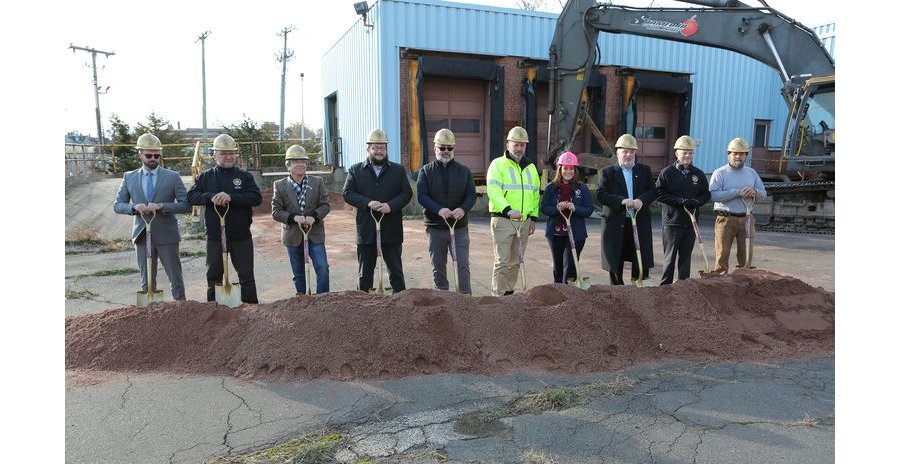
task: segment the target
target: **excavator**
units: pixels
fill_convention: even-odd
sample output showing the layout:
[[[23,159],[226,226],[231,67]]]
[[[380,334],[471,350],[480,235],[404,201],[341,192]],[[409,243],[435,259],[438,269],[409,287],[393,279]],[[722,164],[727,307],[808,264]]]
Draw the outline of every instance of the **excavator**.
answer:
[[[570,150],[583,127],[588,126],[601,148],[601,153],[580,154],[580,165],[591,168],[610,164],[614,151],[594,123],[587,110],[587,76],[597,64],[599,32],[636,35],[725,49],[753,58],[774,69],[782,80],[781,94],[789,110],[776,167],[766,172],[759,171],[771,199],[768,205],[756,205],[755,214],[759,219],[758,230],[821,233],[834,233],[835,115],[835,62],[813,31],[791,18],[771,8],[762,0],[760,7],[749,6],[736,0],[682,0],[702,7],[670,8],[646,7],[642,8],[597,3],[593,0],[568,0],[559,17],[549,52],[550,90],[548,110],[549,126],[546,166],[552,166],[556,154]]]

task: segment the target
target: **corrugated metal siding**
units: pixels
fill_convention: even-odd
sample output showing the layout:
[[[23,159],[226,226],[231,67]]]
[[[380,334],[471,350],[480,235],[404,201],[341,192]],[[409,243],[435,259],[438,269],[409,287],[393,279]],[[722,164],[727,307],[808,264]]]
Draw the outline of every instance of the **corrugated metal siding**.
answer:
[[[376,27],[366,35],[359,21],[323,59],[323,98],[339,88],[339,115],[347,165],[364,158],[363,141],[371,127],[381,126],[393,142],[389,144],[389,159],[400,160],[400,84],[400,48],[407,48],[486,55],[509,56],[546,60],[558,15],[469,4],[428,0],[382,0],[375,4],[371,15]],[[703,141],[696,154],[696,164],[708,173],[725,163],[725,148],[731,138],[739,136],[752,140],[755,119],[772,120],[770,145],[780,145],[787,111],[779,94],[781,83],[776,71],[752,59],[724,50],[621,34],[601,33],[599,39],[601,64],[690,74],[694,86],[692,117],[690,135]]]
[[[324,100],[324,115],[325,113],[325,99],[332,94],[337,94],[339,131],[342,142],[344,165],[348,166],[365,158],[365,139],[371,129],[384,125],[384,113],[379,109],[389,106],[383,102],[390,101],[380,87],[382,82],[380,66],[382,61],[378,53],[381,47],[383,27],[365,28],[359,19],[348,31],[321,59],[322,79],[321,96]],[[392,160],[398,160],[400,152],[397,143],[390,143],[389,147]],[[368,15],[371,21],[379,22],[379,8],[377,3]],[[325,133],[326,141],[332,136],[326,123]],[[397,135],[393,140],[389,134],[390,141],[397,141]]]
[[[831,56],[835,59],[834,46],[835,48],[835,23],[831,23],[813,28],[814,31],[818,36]]]

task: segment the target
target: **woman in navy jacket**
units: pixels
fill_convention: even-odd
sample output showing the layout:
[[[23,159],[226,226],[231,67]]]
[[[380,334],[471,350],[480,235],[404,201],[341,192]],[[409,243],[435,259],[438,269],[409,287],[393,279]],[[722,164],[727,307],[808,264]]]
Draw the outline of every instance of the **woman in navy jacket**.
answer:
[[[553,264],[554,283],[566,283],[566,279],[576,279],[576,268],[570,247],[566,221],[559,209],[570,214],[570,223],[576,247],[577,256],[581,253],[587,237],[585,221],[593,212],[593,205],[588,186],[579,180],[577,156],[568,151],[558,158],[556,174],[552,182],[547,185],[543,194],[540,209],[548,217],[545,235],[551,249]]]

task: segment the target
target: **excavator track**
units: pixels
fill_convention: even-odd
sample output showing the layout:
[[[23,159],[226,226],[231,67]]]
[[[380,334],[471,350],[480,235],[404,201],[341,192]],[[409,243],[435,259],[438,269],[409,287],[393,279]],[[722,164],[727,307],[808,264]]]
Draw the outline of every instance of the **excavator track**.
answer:
[[[768,194],[768,200],[755,204],[754,212],[756,219],[756,231],[771,231],[820,234],[835,234],[835,182],[831,180],[812,181],[768,182],[764,184]]]

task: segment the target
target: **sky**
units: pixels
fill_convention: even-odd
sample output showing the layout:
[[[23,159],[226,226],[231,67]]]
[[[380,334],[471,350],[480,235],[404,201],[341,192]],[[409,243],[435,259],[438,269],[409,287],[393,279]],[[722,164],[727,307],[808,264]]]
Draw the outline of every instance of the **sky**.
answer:
[[[65,20],[57,24],[56,36],[63,39],[51,49],[57,56],[60,70],[59,91],[62,97],[62,122],[65,130],[96,136],[95,104],[90,53],[68,49],[70,45],[116,53],[111,56],[97,55],[98,83],[101,91],[109,87],[99,98],[103,130],[108,132],[110,115],[115,114],[131,126],[144,121],[152,111],[166,119],[176,128],[202,127],[202,67],[200,34],[211,31],[205,42],[207,127],[237,124],[246,117],[257,122],[279,122],[282,65],[275,58],[282,53],[283,39],[279,34],[285,28],[295,27],[288,35],[288,48],[295,53],[286,66],[285,125],[303,120],[308,127],[321,129],[323,118],[320,73],[321,58],[360,17],[354,12],[353,1],[312,0],[256,2],[253,8],[233,6],[231,2],[213,4],[164,0],[151,4],[151,9],[137,11],[125,2],[102,1],[69,3],[63,6]],[[774,0],[769,2],[772,7],[811,26],[835,21],[833,2]],[[615,1],[636,6],[689,5],[671,1]],[[516,8],[517,0],[475,0],[470,3]],[[561,8],[557,0],[547,0],[543,11],[559,12]]]

